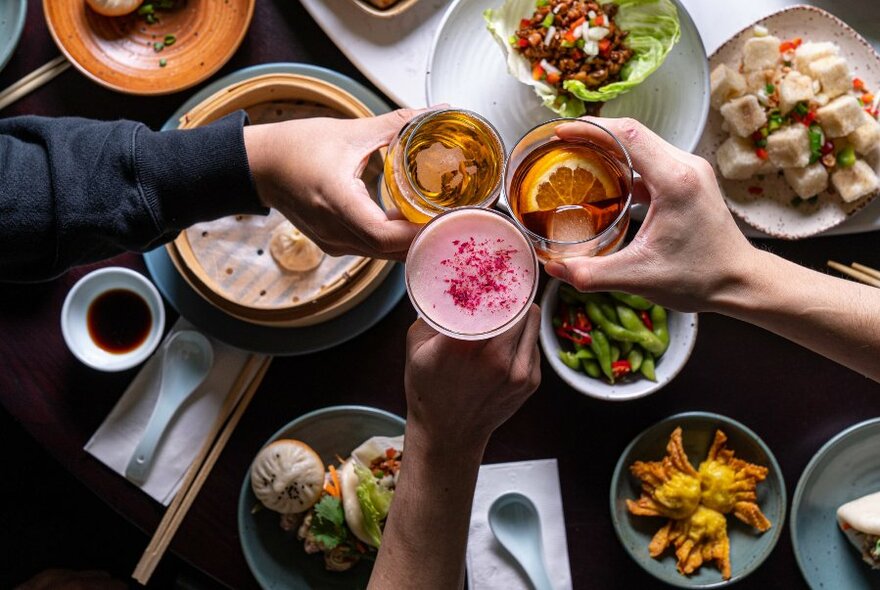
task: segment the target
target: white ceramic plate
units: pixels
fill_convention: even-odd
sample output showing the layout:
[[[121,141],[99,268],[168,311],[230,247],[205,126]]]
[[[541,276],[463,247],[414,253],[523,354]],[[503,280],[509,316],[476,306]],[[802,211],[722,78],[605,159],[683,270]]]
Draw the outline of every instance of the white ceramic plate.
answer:
[[[732,212],[753,227],[771,236],[786,239],[798,239],[808,237],[836,226],[867,205],[877,193],[847,204],[831,191],[821,192],[816,205],[791,204],[796,195],[782,176],[775,174],[765,175],[762,181],[757,178],[742,181],[724,179],[717,170],[716,150],[730,134],[722,130],[722,118],[719,112],[712,110],[696,152],[714,165],[728,205]],[[768,28],[770,33],[782,39],[800,37],[805,41],[832,41],[839,45],[853,75],[860,77],[872,91],[880,91],[880,57],[869,43],[858,33],[833,15],[812,6],[793,6],[757,21],[736,34],[709,58],[711,69],[722,63],[738,68],[743,44],[751,37],[754,24],[760,24]],[[762,190],[761,195],[748,192],[751,187]]]
[[[561,347],[552,325],[552,318],[557,306],[557,294],[561,282],[554,278],[546,286],[540,303],[541,311],[540,344],[547,360],[559,376],[574,389],[586,395],[609,401],[626,401],[644,397],[661,389],[679,373],[689,358],[695,345],[697,333],[697,314],[668,311],[670,342],[669,348],[656,362],[656,382],[641,378],[618,382],[612,385],[604,381],[590,377],[584,372],[574,370],[564,364],[557,355]]]
[[[524,133],[536,125],[558,115],[543,106],[531,87],[521,83],[508,73],[504,53],[487,29],[482,14],[484,10],[500,6],[504,0],[456,0],[449,8],[436,34],[428,59],[426,90],[428,104],[446,103],[476,111],[484,116],[495,125],[509,150]],[[692,151],[700,138],[709,106],[708,66],[702,41],[687,11],[676,0],[681,26],[681,38],[660,68],[634,90],[605,104],[601,111],[602,116],[635,118],[681,149]]]

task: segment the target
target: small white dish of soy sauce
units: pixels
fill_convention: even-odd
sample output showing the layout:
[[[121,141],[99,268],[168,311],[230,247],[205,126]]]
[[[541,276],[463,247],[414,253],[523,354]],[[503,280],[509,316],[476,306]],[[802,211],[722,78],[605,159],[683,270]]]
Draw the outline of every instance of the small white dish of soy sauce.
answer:
[[[76,358],[89,367],[102,371],[113,372],[129,369],[143,362],[153,353],[161,340],[165,321],[165,313],[161,298],[155,286],[141,274],[123,267],[108,267],[91,272],[79,280],[67,294],[61,313],[61,329],[66,344]]]

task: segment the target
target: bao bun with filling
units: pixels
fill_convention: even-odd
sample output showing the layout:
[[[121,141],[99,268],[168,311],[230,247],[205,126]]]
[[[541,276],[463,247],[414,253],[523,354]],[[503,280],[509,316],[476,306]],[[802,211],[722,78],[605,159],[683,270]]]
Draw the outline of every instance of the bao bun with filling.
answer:
[[[861,553],[863,560],[875,569],[880,569],[880,491],[849,502],[839,507],[837,511],[838,524],[848,539]]]
[[[320,498],[324,483],[324,465],[317,453],[309,446],[301,441],[290,439],[282,439],[273,442],[263,448],[254,460],[251,467],[251,483],[254,494],[268,509],[284,514],[294,514],[304,512],[313,506]]]
[[[87,0],[88,5],[96,12],[105,16],[115,17],[130,14],[139,8],[144,0]]]
[[[358,489],[364,483],[365,471],[371,478],[370,465],[377,459],[384,458],[389,448],[403,453],[404,436],[392,437],[379,436],[370,438],[353,451],[350,458],[346,460],[340,471],[340,481],[345,521],[354,535],[362,542],[373,547],[378,547],[381,540],[381,531],[371,531],[371,519],[365,515],[365,508],[369,511],[370,507],[364,505],[365,500],[363,490],[359,496]],[[379,479],[376,484],[392,492],[396,485],[396,476],[385,481]],[[381,514],[379,526],[383,527],[386,514]]]

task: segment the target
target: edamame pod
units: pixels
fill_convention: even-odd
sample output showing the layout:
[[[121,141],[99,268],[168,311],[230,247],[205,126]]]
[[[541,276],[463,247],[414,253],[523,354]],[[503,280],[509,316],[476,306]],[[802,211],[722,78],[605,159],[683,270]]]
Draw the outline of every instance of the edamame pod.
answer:
[[[621,292],[610,292],[611,297],[635,309],[642,310],[649,310],[655,304],[644,298],[639,296]]]
[[[627,356],[627,360],[630,362],[632,374],[639,371],[641,367],[645,357],[640,348],[636,346],[634,346]]]
[[[611,321],[615,323],[620,324],[621,323],[618,316],[617,312],[615,311],[615,307],[608,303],[600,303],[599,306],[604,315]]]
[[[611,362],[617,362],[620,358],[621,353],[620,349],[615,343],[610,344],[611,356]]]
[[[611,360],[610,345],[607,337],[601,330],[594,330],[591,332],[592,340],[591,347],[602,371],[613,384],[614,379],[611,364]]]
[[[646,352],[645,357],[641,365],[640,370],[641,374],[650,380],[656,382],[655,366],[655,362],[654,357],[650,352]]]
[[[664,353],[669,344],[670,338],[668,327],[668,319],[666,310],[662,306],[654,305],[650,311],[650,315],[653,326],[653,332],[664,345],[663,351],[658,354],[658,356]]]
[[[610,320],[602,311],[598,305],[592,302],[586,302],[586,308],[587,314],[590,320],[597,326],[609,337],[618,341],[624,341],[639,342],[639,336]]]
[[[584,371],[591,377],[597,379],[601,377],[601,370],[597,361],[593,360],[584,360],[583,365]]]
[[[667,346],[650,330],[641,321],[634,310],[620,304],[616,308],[621,323],[624,328],[636,336],[635,342],[641,345],[645,350],[657,355],[663,354]]]
[[[581,365],[580,359],[576,357],[576,353],[566,352],[568,351],[558,350],[558,355],[560,359],[565,365],[574,370],[579,370]]]
[[[633,348],[634,347],[634,343],[627,341],[618,342],[622,355],[628,355]]]
[[[581,360],[588,359],[594,359],[596,358],[594,354],[589,348],[581,347],[574,353],[576,358]]]

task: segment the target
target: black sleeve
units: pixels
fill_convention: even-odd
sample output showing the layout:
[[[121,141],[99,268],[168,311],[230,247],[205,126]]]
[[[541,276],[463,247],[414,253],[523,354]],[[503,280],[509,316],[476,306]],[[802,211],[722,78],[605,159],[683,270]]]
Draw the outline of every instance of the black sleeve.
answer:
[[[266,213],[257,197],[247,160],[242,130],[247,118],[243,112],[234,113],[206,127],[184,131],[153,132],[141,124],[129,121],[101,122],[75,118],[20,117],[0,120],[0,281],[31,281],[54,277],[72,266],[102,259],[126,250],[144,251],[174,238],[179,231],[197,222],[237,213]]]

